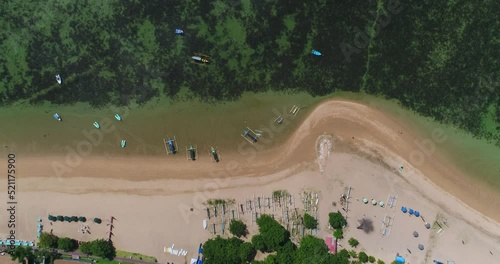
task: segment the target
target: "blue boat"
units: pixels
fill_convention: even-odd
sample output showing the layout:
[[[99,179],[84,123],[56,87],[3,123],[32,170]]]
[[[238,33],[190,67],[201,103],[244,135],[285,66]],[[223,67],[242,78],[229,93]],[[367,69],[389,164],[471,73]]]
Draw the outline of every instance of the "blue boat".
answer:
[[[184,33],[184,31],[180,29],[175,29],[175,33],[179,35],[183,35]]]
[[[100,127],[100,126],[98,122],[94,122],[93,124],[95,128],[96,127],[98,130]]]
[[[115,118],[119,121],[122,121],[122,119],[120,115],[119,114],[115,114]]]
[[[322,56],[321,52],[320,52],[316,50],[312,50],[312,52],[311,53],[316,56]]]
[[[56,120],[61,121],[62,121],[62,118],[57,114],[59,113],[55,113],[53,116]]]
[[[123,149],[126,145],[126,140],[121,140],[121,146]]]

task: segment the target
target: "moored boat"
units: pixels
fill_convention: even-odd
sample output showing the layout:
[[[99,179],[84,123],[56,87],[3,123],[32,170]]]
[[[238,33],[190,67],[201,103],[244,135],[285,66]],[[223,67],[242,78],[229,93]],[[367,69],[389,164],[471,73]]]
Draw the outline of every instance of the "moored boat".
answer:
[[[119,114],[115,114],[115,118],[119,121],[122,121],[122,119],[120,115]]]
[[[123,149],[126,145],[126,140],[121,140],[121,146]]]
[[[56,77],[56,82],[57,80],[58,84],[61,84],[62,83],[62,79],[58,73],[55,77]]]
[[[57,114],[59,113],[55,113],[53,116],[56,120],[61,121],[62,121],[62,118]]]
[[[93,123],[94,127],[95,127],[99,129],[100,127],[99,123],[97,122],[95,122]]]
[[[312,52],[311,53],[316,56],[322,56],[321,52],[320,52],[316,50],[312,50]]]
[[[180,29],[175,29],[175,33],[179,35],[183,35],[184,33],[184,31]]]

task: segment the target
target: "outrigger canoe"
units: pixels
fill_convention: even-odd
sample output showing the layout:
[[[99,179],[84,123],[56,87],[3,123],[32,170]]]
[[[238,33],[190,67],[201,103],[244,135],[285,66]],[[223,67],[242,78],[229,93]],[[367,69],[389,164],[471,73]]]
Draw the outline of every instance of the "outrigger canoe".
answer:
[[[115,118],[119,121],[123,120],[122,119],[120,115],[119,114],[115,114]]]
[[[61,121],[62,121],[62,118],[57,114],[59,113],[55,113],[53,116],[56,120]]]
[[[121,140],[121,146],[123,149],[126,145],[126,140]]]
[[[93,123],[94,127],[95,127],[99,129],[100,127],[99,123],[97,122],[95,122]]]
[[[316,50],[312,50],[312,52],[311,53],[316,56],[322,56],[321,52],[320,52]]]

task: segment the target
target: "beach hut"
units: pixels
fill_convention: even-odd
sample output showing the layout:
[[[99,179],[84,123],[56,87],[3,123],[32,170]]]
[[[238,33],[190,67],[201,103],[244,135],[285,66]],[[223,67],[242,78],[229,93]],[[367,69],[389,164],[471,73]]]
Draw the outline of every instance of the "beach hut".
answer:
[[[417,218],[418,217],[420,216],[420,213],[417,211],[415,211],[414,214]]]
[[[368,203],[368,199],[367,198],[363,198],[363,200],[362,200],[364,204],[367,204]]]
[[[410,208],[408,211],[409,214],[412,215],[414,214],[414,210]]]
[[[372,204],[375,205],[377,204],[377,201],[374,199],[372,199]]]
[[[421,244],[419,244],[418,247],[420,250],[424,250],[424,246]]]
[[[385,203],[382,201],[380,201],[379,204],[381,207],[384,207]]]
[[[428,230],[429,229],[431,228],[431,225],[428,223],[426,223],[425,226]]]
[[[418,232],[414,231],[413,234],[414,237],[418,237],[419,236]]]
[[[400,256],[396,256],[395,262],[398,264],[403,264],[405,263],[405,259],[404,258]]]
[[[402,212],[405,213],[407,212],[407,208],[403,206],[401,209]]]

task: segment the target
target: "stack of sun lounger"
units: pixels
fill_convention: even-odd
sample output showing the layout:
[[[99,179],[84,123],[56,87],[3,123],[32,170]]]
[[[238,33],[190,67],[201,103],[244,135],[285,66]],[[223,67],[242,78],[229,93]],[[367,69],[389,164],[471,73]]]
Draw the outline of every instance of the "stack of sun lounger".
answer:
[[[175,244],[173,244],[172,247],[166,248],[164,246],[164,252],[169,253],[173,255],[182,256],[180,255],[185,256],[186,256],[188,252],[188,251],[182,249],[178,250],[179,249],[174,249]]]

